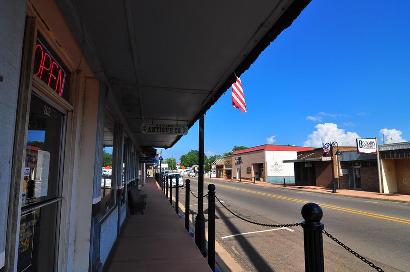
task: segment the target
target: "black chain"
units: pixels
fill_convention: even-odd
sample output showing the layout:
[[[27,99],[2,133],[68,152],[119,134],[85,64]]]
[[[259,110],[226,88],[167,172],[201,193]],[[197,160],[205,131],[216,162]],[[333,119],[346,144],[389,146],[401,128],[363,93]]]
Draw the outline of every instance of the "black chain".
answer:
[[[190,190],[190,193],[196,198],[198,198],[198,196],[193,193],[194,192]]]
[[[198,196],[194,194],[192,190],[190,190],[190,193],[196,198],[198,198]],[[209,195],[207,194],[202,197],[204,198],[208,196]]]
[[[381,268],[377,266],[372,262],[368,260],[364,257],[340,241],[332,235],[325,230],[323,230],[323,233],[332,240],[359,259],[377,271],[382,272],[384,272],[385,271]]]
[[[216,195],[215,197],[221,205],[233,215],[238,218],[249,223],[262,226],[269,227],[280,228],[291,227],[300,226],[301,224],[302,223],[286,224],[271,224],[263,223],[252,221],[241,216],[231,210],[225,205],[223,203]]]

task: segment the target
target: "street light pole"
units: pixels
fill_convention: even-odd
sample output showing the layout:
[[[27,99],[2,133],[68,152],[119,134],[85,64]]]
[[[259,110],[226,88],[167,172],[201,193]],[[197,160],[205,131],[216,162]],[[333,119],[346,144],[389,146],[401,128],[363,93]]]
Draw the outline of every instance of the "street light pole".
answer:
[[[238,165],[239,165],[239,180],[241,183],[241,167],[242,161],[241,157],[237,157],[236,160],[235,164]]]
[[[159,174],[160,174],[160,178],[162,178],[162,160],[160,156],[159,160],[160,164],[159,163],[160,166],[160,168],[159,171],[160,169]]]
[[[204,115],[202,115],[199,120],[199,162],[198,185],[198,211],[195,222],[195,242],[197,246],[203,255],[206,256],[205,235],[205,217],[203,211],[203,197],[204,175]]]
[[[239,180],[241,183],[241,163],[239,166],[239,174],[240,180]]]
[[[324,144],[324,148],[329,148],[330,150],[331,157],[333,158],[333,148],[336,147],[335,157],[336,161],[336,168],[337,166],[336,173],[337,177],[335,179],[334,176],[334,165],[332,165],[333,180],[332,183],[332,193],[336,193],[336,188],[338,188],[340,187],[339,176],[340,175],[339,170],[339,164],[338,155],[342,154],[341,153],[339,150],[338,142],[334,141],[332,142],[331,142]]]

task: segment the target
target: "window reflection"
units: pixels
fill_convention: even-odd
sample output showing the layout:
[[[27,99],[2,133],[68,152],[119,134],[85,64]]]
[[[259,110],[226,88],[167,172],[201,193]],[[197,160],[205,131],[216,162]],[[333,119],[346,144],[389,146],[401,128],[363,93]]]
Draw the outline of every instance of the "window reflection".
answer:
[[[62,127],[64,115],[37,97],[33,95],[31,104],[27,140],[25,166],[23,170],[22,191],[22,196],[23,206],[36,202],[58,197],[59,191],[60,163],[60,152],[62,140]]]

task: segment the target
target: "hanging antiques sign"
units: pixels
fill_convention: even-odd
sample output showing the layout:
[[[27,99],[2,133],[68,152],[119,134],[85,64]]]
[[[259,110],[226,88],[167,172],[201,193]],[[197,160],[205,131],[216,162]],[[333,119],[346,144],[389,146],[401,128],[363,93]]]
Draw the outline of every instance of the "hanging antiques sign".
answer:
[[[375,138],[359,138],[355,141],[357,141],[357,152],[360,153],[370,154],[377,153],[377,139]]]
[[[147,134],[178,135],[186,135],[188,132],[188,127],[187,125],[169,124],[150,124],[146,123],[141,125],[141,130],[143,134]]]
[[[50,47],[42,36],[39,33],[35,47],[34,66],[33,72],[35,76],[36,76],[54,91],[61,97],[67,99],[68,95],[67,88],[69,75],[65,66],[54,51]]]

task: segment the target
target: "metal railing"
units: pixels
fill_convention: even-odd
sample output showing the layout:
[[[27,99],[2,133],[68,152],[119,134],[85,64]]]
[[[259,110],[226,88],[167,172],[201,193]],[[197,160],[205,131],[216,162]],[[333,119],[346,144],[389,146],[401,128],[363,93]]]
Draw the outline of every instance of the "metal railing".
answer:
[[[301,210],[301,214],[304,220],[301,222],[281,224],[274,224],[254,221],[240,215],[229,207],[226,203],[216,196],[214,184],[208,184],[208,193],[204,197],[208,197],[208,249],[207,253],[208,263],[213,272],[215,269],[215,213],[216,201],[231,214],[242,221],[252,224],[261,226],[279,228],[302,227],[303,231],[304,241],[305,272],[324,272],[323,234],[339,245],[354,256],[372,268],[379,272],[383,272],[383,269],[355,251],[325,230],[321,220],[323,216],[323,212],[320,206],[315,203],[305,203]],[[190,181],[188,178],[185,183],[185,209],[184,213],[185,224],[185,228],[189,233],[190,229],[190,196],[197,198],[199,197],[191,190]],[[169,198],[172,206],[172,184],[168,184],[168,179],[161,179],[160,184],[164,193],[168,197],[168,186],[169,188]],[[178,215],[179,188],[177,184],[176,189],[176,195],[175,210]]]

